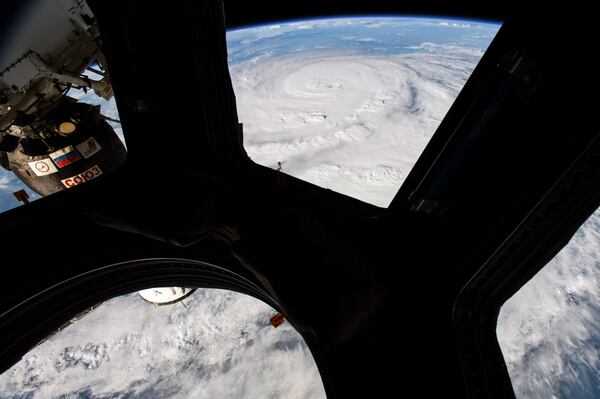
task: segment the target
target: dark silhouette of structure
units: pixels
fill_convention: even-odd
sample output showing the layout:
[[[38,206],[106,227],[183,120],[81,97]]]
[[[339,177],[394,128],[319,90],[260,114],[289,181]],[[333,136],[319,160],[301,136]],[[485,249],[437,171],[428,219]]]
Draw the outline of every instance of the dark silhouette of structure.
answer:
[[[473,8],[461,3],[420,1],[320,2],[260,2],[178,1],[167,4],[143,1],[89,1],[97,21],[128,148],[127,162],[113,173],[0,215],[4,293],[0,301],[0,366],[6,370],[34,345],[80,311],[116,295],[156,286],[224,287],[253,295],[275,307],[304,336],[319,366],[328,397],[387,397],[392,393],[430,397],[504,398],[514,396],[495,333],[499,307],[552,258],[600,203],[600,69],[591,51],[597,47],[596,8],[570,2],[562,7],[521,8],[510,2],[493,2]],[[390,12],[487,18],[506,21],[388,209],[382,209],[288,176],[282,185],[278,172],[253,163],[245,154],[227,64],[224,27],[318,15]],[[164,85],[154,85],[157,76],[166,76]],[[401,327],[396,329],[386,321],[392,316]]]

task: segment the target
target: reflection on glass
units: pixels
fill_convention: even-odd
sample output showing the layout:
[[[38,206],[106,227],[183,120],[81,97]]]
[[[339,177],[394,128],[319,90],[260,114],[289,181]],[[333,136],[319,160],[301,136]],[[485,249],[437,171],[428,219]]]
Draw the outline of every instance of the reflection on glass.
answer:
[[[517,398],[596,398],[600,396],[600,305],[600,211],[596,211],[576,233],[566,247],[511,298],[501,308],[497,326],[497,335]]]
[[[0,376],[0,398],[28,397],[35,398],[66,397],[162,397],[217,398],[281,398],[292,399],[325,397],[323,385],[311,354],[300,335],[286,321],[275,329],[270,321],[276,311],[257,299],[229,291],[210,289],[198,289],[182,300],[169,305],[158,306],[148,303],[135,293],[112,299],[96,307],[41,343],[10,369]]]
[[[239,119],[244,125],[244,145],[250,157],[258,163],[275,169],[280,161],[283,172],[379,206],[388,206],[498,30],[500,25],[475,21],[467,21],[409,18],[358,17],[312,20],[261,26],[228,32],[227,39],[230,71],[238,105]]]
[[[0,38],[0,149],[0,212],[32,200],[83,184],[113,170],[124,162],[126,152],[122,139],[118,134],[120,130],[110,80],[106,70],[104,56],[99,48],[100,39],[97,25],[86,2],[74,0],[57,1],[49,0],[35,0],[22,7],[14,7],[5,18],[10,25],[6,30],[11,33]]]

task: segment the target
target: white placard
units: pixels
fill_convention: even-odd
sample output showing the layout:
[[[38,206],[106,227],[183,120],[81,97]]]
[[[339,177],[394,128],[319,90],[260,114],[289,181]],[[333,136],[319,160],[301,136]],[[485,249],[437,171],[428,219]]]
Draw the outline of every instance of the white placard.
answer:
[[[46,158],[35,161],[29,162],[28,164],[33,171],[37,176],[43,176],[55,173],[58,171],[53,162],[49,158]]]

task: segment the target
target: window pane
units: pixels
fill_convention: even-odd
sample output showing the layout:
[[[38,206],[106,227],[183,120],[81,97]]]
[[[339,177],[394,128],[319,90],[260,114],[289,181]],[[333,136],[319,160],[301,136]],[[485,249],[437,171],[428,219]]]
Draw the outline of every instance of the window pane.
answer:
[[[23,397],[42,398],[59,397],[153,397],[230,398],[324,398],[325,394],[318,370],[310,352],[300,335],[286,321],[275,329],[269,321],[276,311],[257,299],[233,292],[213,289],[198,289],[180,302],[159,306],[148,303],[136,293],[112,299],[92,310],[30,351],[22,360],[0,376],[0,398]]]
[[[387,207],[498,30],[500,25],[472,21],[402,18],[367,17],[313,20],[262,26],[228,32],[229,67],[237,100],[239,117],[244,126],[244,145],[250,157],[258,163],[275,169],[281,161],[282,170],[286,173],[379,206]]]
[[[563,250],[511,298],[503,305],[498,319],[497,334],[517,398],[600,398],[600,253],[600,210],[597,210],[582,226]]]
[[[35,0],[8,10],[5,16],[7,34],[0,36],[0,178],[0,212],[60,191],[72,188],[112,171],[124,162],[126,155],[109,77],[100,47],[99,31],[91,10],[84,1],[66,0],[60,2],[49,0]]]

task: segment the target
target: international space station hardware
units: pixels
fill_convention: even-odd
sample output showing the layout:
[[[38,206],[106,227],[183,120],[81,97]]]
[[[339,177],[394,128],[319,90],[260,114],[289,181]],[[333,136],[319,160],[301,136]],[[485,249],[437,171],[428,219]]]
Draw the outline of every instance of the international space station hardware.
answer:
[[[8,21],[3,21],[11,34],[0,38],[0,164],[6,169],[11,171],[31,189],[41,195],[48,195],[86,182],[114,169],[124,162],[126,155],[125,147],[100,112],[100,106],[82,103],[68,96],[68,91],[73,88],[90,89],[98,96],[107,100],[113,97],[109,74],[105,71],[106,62],[101,49],[100,37],[93,14],[85,2],[78,0],[36,0],[28,2]],[[95,80],[84,74],[88,69],[101,79]]]
[[[163,305],[172,304],[181,301],[191,295],[197,288],[177,287],[159,287],[157,288],[152,288],[138,291],[138,294],[147,302],[158,305]]]

